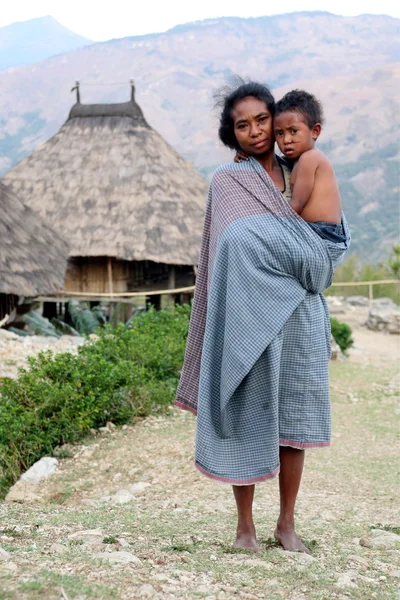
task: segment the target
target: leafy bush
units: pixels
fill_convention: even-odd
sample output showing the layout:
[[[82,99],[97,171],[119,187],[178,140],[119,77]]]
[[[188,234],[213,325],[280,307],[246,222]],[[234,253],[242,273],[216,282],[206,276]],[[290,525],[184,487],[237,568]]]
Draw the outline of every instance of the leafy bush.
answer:
[[[29,368],[21,370],[16,380],[5,379],[1,389],[0,416],[0,491],[4,491],[28,468],[43,455],[50,454],[60,444],[76,442],[88,433],[89,429],[104,425],[108,420],[120,425],[135,417],[142,417],[165,410],[173,401],[182,363],[189,321],[190,307],[186,305],[173,310],[151,311],[137,315],[129,328],[122,325],[115,329],[107,325],[98,330],[99,340],[79,347],[77,356],[67,353],[55,355],[48,350],[29,360]]]
[[[348,324],[340,322],[334,318],[330,318],[331,328],[331,332],[333,337],[340,348],[344,353],[353,345],[354,341],[352,338],[352,332],[351,328]]]

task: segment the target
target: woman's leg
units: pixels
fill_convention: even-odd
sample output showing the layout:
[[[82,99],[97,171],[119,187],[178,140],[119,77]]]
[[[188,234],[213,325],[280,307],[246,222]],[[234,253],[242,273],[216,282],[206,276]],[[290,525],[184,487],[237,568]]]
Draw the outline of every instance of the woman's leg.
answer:
[[[275,537],[286,550],[293,551],[309,552],[295,532],[294,513],[295,504],[302,476],[304,461],[304,450],[280,446],[280,472],[279,476],[280,496],[280,513],[275,532]]]
[[[234,546],[236,547],[248,549],[258,552],[260,551],[256,538],[256,532],[253,520],[252,509],[255,487],[255,485],[246,485],[244,486],[232,486],[234,495],[236,502],[238,515],[237,536]]]

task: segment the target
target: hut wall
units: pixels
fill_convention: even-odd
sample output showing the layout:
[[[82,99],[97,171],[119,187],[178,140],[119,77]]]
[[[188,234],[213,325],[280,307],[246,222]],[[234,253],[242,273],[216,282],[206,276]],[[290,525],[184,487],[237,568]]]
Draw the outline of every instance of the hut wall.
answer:
[[[101,257],[77,257],[69,260],[64,287],[65,291],[100,293],[106,293],[139,292],[154,291],[168,288],[169,277],[171,266],[166,264],[149,261],[125,261],[113,258]],[[175,287],[184,287],[193,285],[194,281],[193,266],[175,266]],[[112,274],[112,291],[110,287],[110,262]]]

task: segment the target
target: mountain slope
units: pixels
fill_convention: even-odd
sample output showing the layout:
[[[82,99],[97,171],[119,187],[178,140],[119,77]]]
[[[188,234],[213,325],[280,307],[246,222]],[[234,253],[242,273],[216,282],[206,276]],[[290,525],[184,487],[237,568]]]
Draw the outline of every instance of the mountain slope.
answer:
[[[77,49],[92,42],[76,34],[60,24],[51,15],[22,22],[17,22],[5,27],[0,28],[0,71],[13,67],[31,64],[41,61],[53,55]]]
[[[338,17],[327,13],[297,13],[286,15],[251,19],[223,18],[180,26],[165,33],[111,41],[92,45],[13,72],[0,73],[0,116],[0,142],[0,171],[4,172],[31,150],[54,133],[65,119],[74,99],[68,92],[76,79],[81,81],[82,102],[114,102],[126,100],[129,93],[128,79],[135,77],[138,99],[148,120],[173,146],[207,175],[221,162],[230,158],[231,153],[222,148],[217,139],[217,114],[212,111],[214,90],[227,82],[234,73],[269,82],[274,87],[277,98],[292,87],[301,87],[317,93],[324,104],[327,119],[320,145],[334,161],[342,188],[346,210],[350,214],[356,250],[362,253],[368,251],[370,257],[379,256],[396,239],[395,200],[399,188],[395,158],[398,148],[395,124],[398,99],[399,69],[395,62],[399,57],[398,21],[389,17],[367,15],[351,18]]]

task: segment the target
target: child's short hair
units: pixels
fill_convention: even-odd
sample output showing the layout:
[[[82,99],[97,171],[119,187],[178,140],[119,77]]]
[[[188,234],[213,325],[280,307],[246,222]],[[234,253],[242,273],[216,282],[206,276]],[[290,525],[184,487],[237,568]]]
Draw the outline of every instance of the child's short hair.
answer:
[[[306,123],[311,129],[318,123],[323,124],[324,120],[322,104],[317,99],[314,95],[302,90],[293,90],[284,95],[284,97],[276,103],[275,112],[275,116],[289,111],[299,113],[304,117]]]

